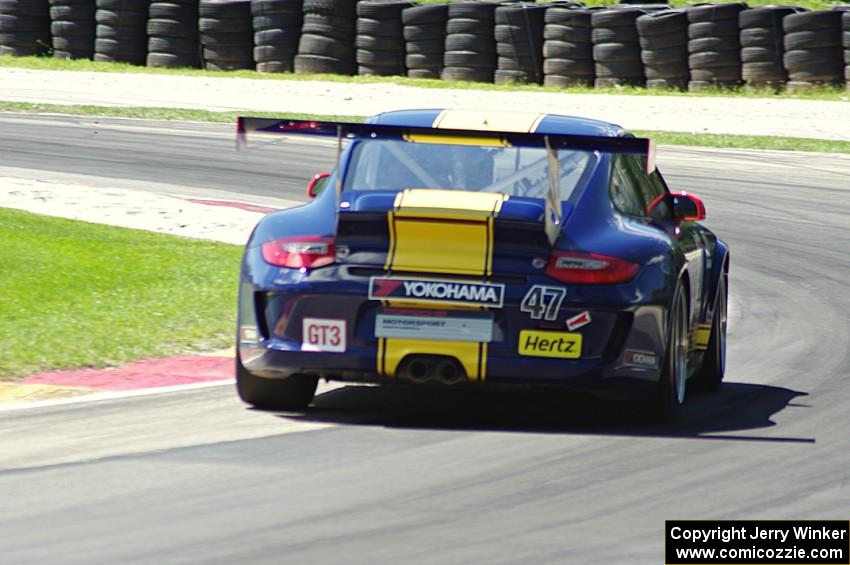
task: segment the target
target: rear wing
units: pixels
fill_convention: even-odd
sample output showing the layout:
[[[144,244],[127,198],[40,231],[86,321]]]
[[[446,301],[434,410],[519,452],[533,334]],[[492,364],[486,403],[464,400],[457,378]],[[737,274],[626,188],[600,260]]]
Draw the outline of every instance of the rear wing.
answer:
[[[561,204],[557,152],[561,149],[573,149],[614,153],[638,154],[646,156],[647,172],[655,170],[655,143],[649,138],[596,136],[454,129],[346,122],[248,117],[238,117],[237,122],[237,150],[247,145],[248,134],[265,134],[289,136],[310,136],[336,138],[338,146],[337,161],[338,166],[343,139],[393,139],[416,143],[437,143],[513,147],[534,147],[546,149],[549,159],[549,189],[546,196],[545,229],[551,243],[557,238],[561,222]],[[342,175],[336,175],[336,190],[338,199],[343,183]]]

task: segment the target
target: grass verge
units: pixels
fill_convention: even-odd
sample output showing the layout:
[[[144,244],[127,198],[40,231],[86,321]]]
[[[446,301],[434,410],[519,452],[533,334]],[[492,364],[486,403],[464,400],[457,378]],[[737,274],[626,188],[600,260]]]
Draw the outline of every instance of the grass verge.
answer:
[[[324,74],[260,73],[250,70],[224,71],[210,71],[198,69],[173,69],[142,67],[122,63],[98,62],[87,60],[61,60],[46,56],[16,57],[0,55],[0,67],[40,70],[157,74],[195,76],[219,78],[244,78],[268,80],[309,81],[323,81],[353,84],[395,84],[420,88],[563,93],[574,94],[621,94],[641,96],[656,96],[661,95],[699,97],[711,96],[716,97],[779,98],[810,99],[845,101],[850,100],[850,94],[844,87],[826,86],[800,92],[777,92],[771,89],[727,88],[708,89],[693,93],[673,90],[661,90],[638,87],[626,87],[610,88],[572,87],[566,88],[535,85],[521,85],[478,83],[402,77],[351,76]]]
[[[804,151],[835,153],[850,153],[850,142],[804,138],[692,133],[647,130],[635,131],[636,135],[653,137],[658,144],[708,147],[713,148],[735,148]],[[60,105],[11,102],[0,101],[0,112],[50,113],[103,116],[140,119],[194,121],[221,123],[234,123],[240,112],[219,112],[189,109]],[[344,116],[251,112],[252,116],[301,119],[323,119],[347,121],[363,121],[363,116]]]
[[[51,369],[107,366],[147,357],[226,347],[231,344],[234,331],[240,248],[236,246],[49,217],[0,208],[0,327],[3,354],[0,358],[0,378],[5,379]]]

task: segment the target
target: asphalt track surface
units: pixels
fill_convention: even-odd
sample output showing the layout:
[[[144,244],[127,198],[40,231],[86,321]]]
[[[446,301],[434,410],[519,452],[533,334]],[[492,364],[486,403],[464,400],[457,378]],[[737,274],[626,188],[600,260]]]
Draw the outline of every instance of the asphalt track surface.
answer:
[[[0,412],[0,561],[7,563],[553,563],[662,563],[664,519],[847,519],[850,512],[850,403],[848,337],[850,326],[850,194],[848,157],[662,148],[658,162],[674,189],[692,191],[705,199],[711,227],[733,247],[731,285],[735,309],[727,381],[719,393],[691,397],[683,416],[675,425],[649,425],[618,418],[619,408],[550,394],[324,387],[312,408],[303,414],[262,413],[241,405],[230,385],[184,392]],[[273,196],[296,198],[310,173],[327,168],[334,154],[325,148],[287,143],[260,147],[254,154],[236,155],[223,129],[209,126],[111,125],[92,135],[64,119],[0,119],[3,166],[136,177],[145,180]]]

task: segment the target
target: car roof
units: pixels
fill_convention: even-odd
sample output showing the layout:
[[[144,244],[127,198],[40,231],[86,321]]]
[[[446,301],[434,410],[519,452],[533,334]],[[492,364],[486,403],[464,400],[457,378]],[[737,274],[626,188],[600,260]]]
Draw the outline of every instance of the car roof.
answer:
[[[510,131],[547,134],[559,134],[610,137],[623,137],[631,135],[618,125],[603,121],[579,117],[535,112],[518,112],[444,109],[414,109],[385,112],[368,119],[367,123],[398,126],[421,127],[450,128],[476,130]]]

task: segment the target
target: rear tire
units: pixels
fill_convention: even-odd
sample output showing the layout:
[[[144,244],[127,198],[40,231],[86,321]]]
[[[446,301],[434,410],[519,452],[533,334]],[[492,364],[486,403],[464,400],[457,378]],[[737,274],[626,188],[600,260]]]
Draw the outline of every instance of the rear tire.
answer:
[[[658,387],[657,396],[652,406],[652,418],[657,421],[667,421],[673,419],[678,413],[685,401],[686,387],[688,373],[687,364],[689,335],[687,303],[684,296],[685,288],[679,284],[670,316],[670,325],[669,334],[663,369]]]
[[[245,369],[237,354],[236,363],[236,382],[238,394],[243,401],[260,409],[290,411],[303,410],[308,406],[314,397],[318,382],[318,377],[301,374],[297,374],[281,379],[268,379],[255,376]]]
[[[711,332],[708,347],[705,353],[702,365],[698,373],[692,379],[693,384],[701,391],[709,392],[718,389],[722,382],[725,374],[726,356],[727,320],[727,274],[722,273],[712,321]]]

